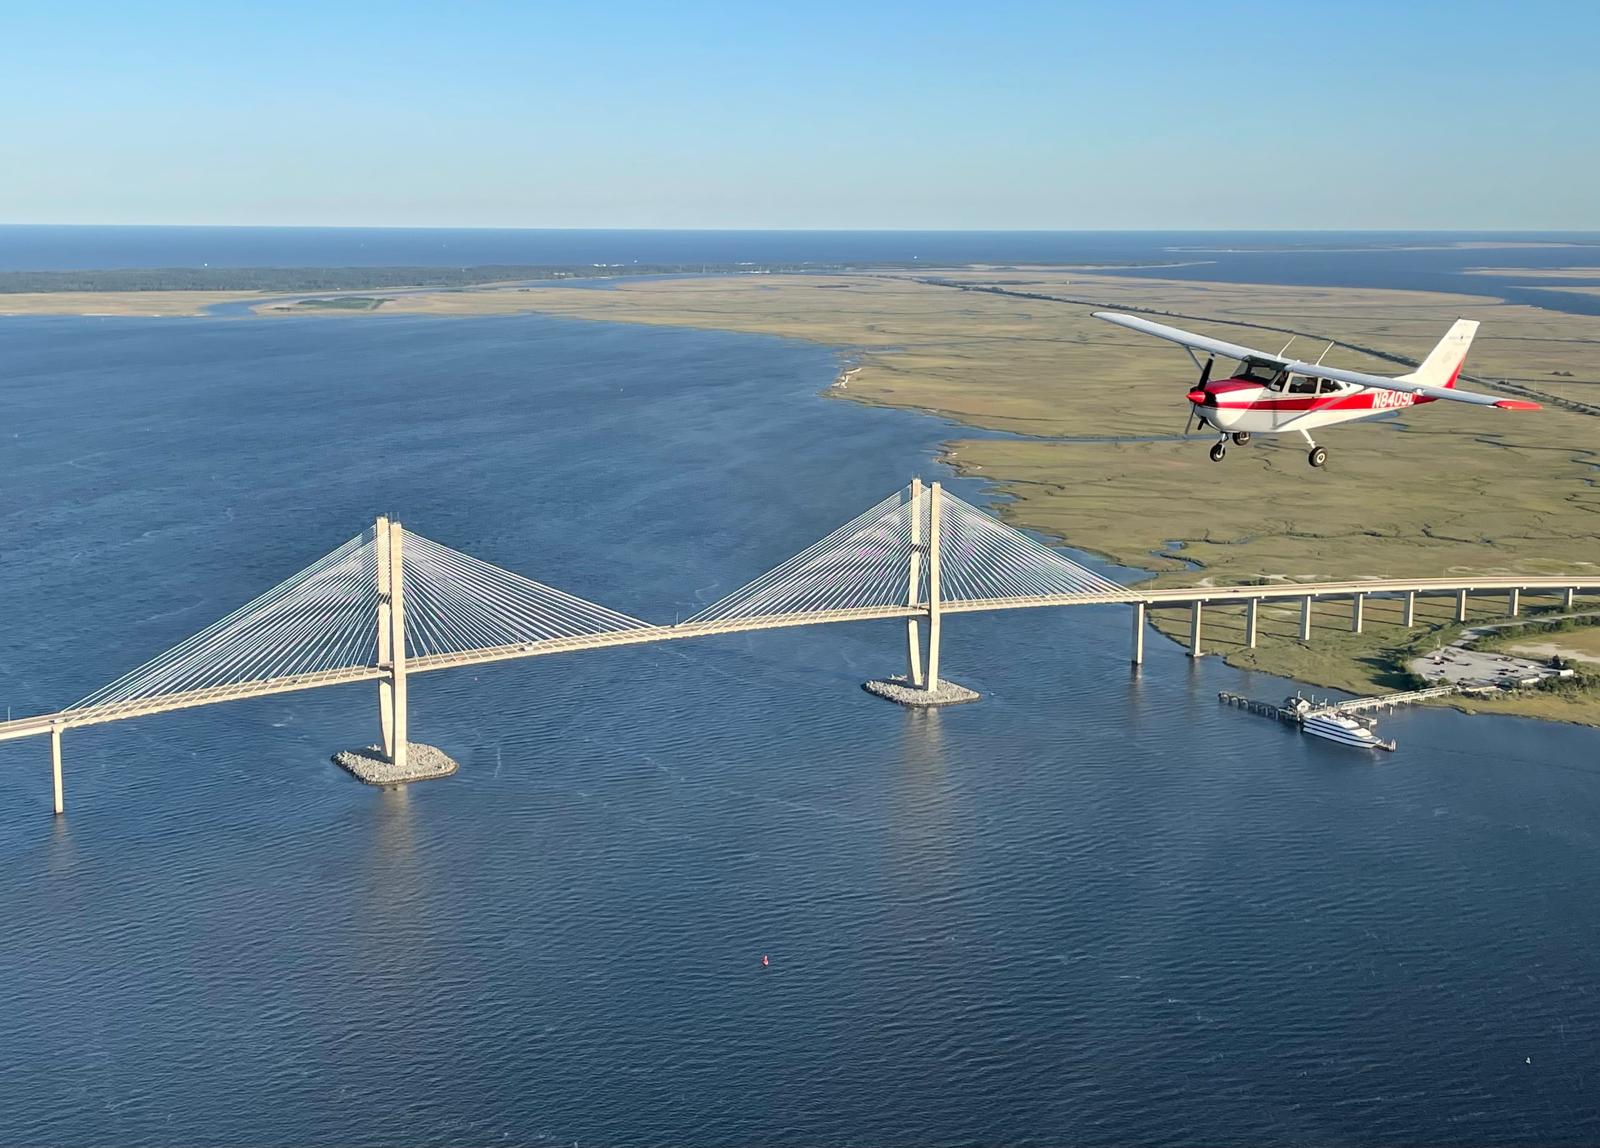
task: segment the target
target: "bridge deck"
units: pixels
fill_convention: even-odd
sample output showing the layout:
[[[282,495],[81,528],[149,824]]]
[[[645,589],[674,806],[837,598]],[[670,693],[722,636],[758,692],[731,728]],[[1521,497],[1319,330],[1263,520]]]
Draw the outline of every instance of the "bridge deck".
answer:
[[[1151,606],[1204,602],[1291,599],[1394,593],[1448,593],[1497,591],[1600,592],[1600,579],[1489,577],[1270,584],[1262,586],[1185,587],[1047,596],[945,601],[939,604],[942,614],[1016,609],[1139,603]],[[407,673],[427,672],[545,655],[782,628],[927,616],[927,608],[871,606],[653,626],[413,657],[407,661]],[[72,729],[223,702],[384,678],[389,667],[375,665],[314,672],[183,692],[125,702],[93,706],[0,722],[0,741],[49,734],[53,728]]]

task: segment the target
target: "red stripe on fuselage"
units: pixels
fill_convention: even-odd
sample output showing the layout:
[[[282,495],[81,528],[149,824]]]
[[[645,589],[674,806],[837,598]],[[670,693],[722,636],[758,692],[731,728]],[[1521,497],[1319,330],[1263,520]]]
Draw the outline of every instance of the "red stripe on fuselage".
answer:
[[[1438,401],[1434,398],[1418,395],[1412,396],[1407,392],[1386,392],[1375,389],[1328,395],[1299,395],[1265,390],[1259,382],[1235,378],[1207,384],[1207,402],[1199,409],[1299,411],[1320,410],[1391,410]],[[1410,401],[1403,400],[1392,405],[1379,405],[1379,395],[1408,395]],[[1248,391],[1248,396],[1237,399],[1231,397]]]

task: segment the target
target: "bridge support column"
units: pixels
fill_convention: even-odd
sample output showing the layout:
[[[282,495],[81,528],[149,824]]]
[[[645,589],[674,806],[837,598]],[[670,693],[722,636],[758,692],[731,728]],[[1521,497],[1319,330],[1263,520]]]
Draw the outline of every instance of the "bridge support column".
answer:
[[[51,726],[51,748],[53,781],[54,813],[60,816],[64,811],[64,797],[62,773],[62,757],[61,744],[62,728],[60,724]]]
[[[914,478],[910,486],[909,503],[911,553],[909,561],[907,605],[912,608],[919,606],[919,597],[922,555],[921,532],[921,517],[923,490],[920,478]],[[921,689],[925,686],[919,619],[912,617],[906,620],[907,634],[907,682],[912,688]]]
[[[1567,611],[1571,611],[1575,606],[1576,588],[1572,587],[1568,587],[1563,591],[1562,608]]]
[[[390,522],[389,527],[390,619],[391,625],[390,652],[392,692],[392,713],[389,757],[398,770],[406,770],[408,754],[406,650],[404,614],[403,545],[403,526],[398,522]]]
[[[1512,617],[1518,616],[1520,611],[1520,588],[1512,588],[1508,593],[1508,615]]]
[[[375,522],[374,539],[378,593],[376,646],[377,644],[377,664],[381,667],[390,665],[392,632],[391,609],[390,543],[389,520],[380,516]],[[394,751],[393,732],[393,717],[394,689],[392,680],[386,676],[378,681],[381,747],[385,757],[392,760]]]
[[[1455,619],[1456,623],[1467,621],[1468,593],[1467,589],[1462,589],[1457,592]]]
[[[459,764],[435,746],[410,743],[408,735],[404,560],[404,529],[400,522],[379,518],[375,525],[375,554],[379,591],[377,647],[379,667],[387,672],[380,680],[379,696],[382,743],[379,747],[344,750],[333,755],[334,762],[367,784],[386,787],[447,776],[455,772]]]
[[[1416,590],[1405,591],[1403,609],[1403,625],[1408,628],[1415,627],[1416,597]]]
[[[1198,658],[1204,655],[1201,646],[1203,615],[1203,601],[1197,598],[1191,605],[1191,617],[1189,649],[1188,653],[1191,658]]]
[[[1257,648],[1260,598],[1253,598],[1248,601],[1245,622],[1245,644],[1247,648],[1252,649]]]
[[[1144,659],[1144,650],[1146,623],[1146,604],[1141,601],[1133,604],[1132,625],[1132,638],[1131,661],[1133,666],[1141,666]]]
[[[979,693],[940,677],[942,615],[941,582],[941,484],[933,481],[924,491],[919,482],[913,482],[911,489],[911,557],[909,565],[909,606],[925,610],[928,623],[928,645],[925,664],[920,664],[917,636],[917,619],[910,619],[908,629],[908,674],[903,678],[876,679],[863,683],[863,688],[873,695],[914,708],[927,708],[978,700]],[[920,553],[926,556],[927,593],[925,602],[918,603],[920,509],[922,497],[928,500],[928,534],[926,546],[920,548]]]
[[[929,641],[925,689],[931,693],[937,692],[940,686],[939,671],[941,628],[940,597],[941,544],[941,484],[935,481],[931,485],[930,520],[928,544],[928,599]]]
[[[1302,598],[1299,640],[1303,642],[1309,642],[1311,638],[1313,597],[1308,595]]]
[[[1358,634],[1363,632],[1365,594],[1357,593],[1352,596],[1351,631]]]

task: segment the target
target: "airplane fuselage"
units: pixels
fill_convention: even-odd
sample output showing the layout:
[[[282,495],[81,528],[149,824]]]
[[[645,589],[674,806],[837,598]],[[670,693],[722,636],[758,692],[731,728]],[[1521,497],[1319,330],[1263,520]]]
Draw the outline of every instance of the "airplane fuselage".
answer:
[[[1292,375],[1275,388],[1260,381],[1237,377],[1213,382],[1188,394],[1196,414],[1218,430],[1228,433],[1272,434],[1294,433],[1371,417],[1435,400],[1425,397]]]

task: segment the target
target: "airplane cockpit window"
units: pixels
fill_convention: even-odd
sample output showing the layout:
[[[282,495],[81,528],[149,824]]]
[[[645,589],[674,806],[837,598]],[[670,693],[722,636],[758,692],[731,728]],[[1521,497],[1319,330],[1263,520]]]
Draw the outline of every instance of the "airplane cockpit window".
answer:
[[[1253,382],[1269,385],[1282,374],[1281,367],[1276,363],[1247,359],[1241,363],[1239,374],[1235,377]]]
[[[1318,380],[1314,377],[1295,374],[1289,377],[1288,392],[1296,394],[1316,394],[1318,389]]]
[[[1258,382],[1268,390],[1283,390],[1283,368],[1275,363],[1268,363],[1257,358],[1247,358],[1238,367],[1237,379],[1247,379],[1251,382]]]

